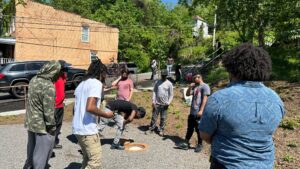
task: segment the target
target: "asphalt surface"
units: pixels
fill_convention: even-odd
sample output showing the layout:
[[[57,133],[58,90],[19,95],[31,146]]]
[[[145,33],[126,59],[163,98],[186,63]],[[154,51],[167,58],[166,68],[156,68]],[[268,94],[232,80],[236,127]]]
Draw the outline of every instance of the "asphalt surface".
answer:
[[[111,150],[110,145],[115,134],[115,129],[111,127],[106,128],[103,133],[104,137],[101,138],[102,148],[102,165],[104,169],[185,169],[205,169],[209,168],[208,156],[202,153],[195,153],[193,149],[187,150],[182,150],[174,148],[175,144],[173,140],[177,140],[177,136],[168,136],[166,132],[166,137],[161,137],[156,134],[145,135],[142,126],[140,127],[130,124],[127,128],[128,131],[124,133],[124,138],[133,139],[135,143],[144,143],[149,145],[148,150],[141,152],[128,152],[124,150]],[[0,159],[1,169],[19,169],[23,167],[26,157],[27,132],[23,125],[0,125],[0,136],[1,134],[0,145],[1,149],[0,154]],[[62,133],[60,136],[63,149],[58,150],[54,150],[56,157],[50,159],[49,163],[52,169],[80,169],[81,166],[82,156],[79,152],[80,148],[75,142],[76,141],[71,134],[71,123],[64,123],[62,129]]]
[[[19,110],[25,109],[25,103],[24,99],[16,99],[13,97],[8,93],[0,93],[0,113],[3,112]],[[152,74],[148,72],[148,73],[135,74],[131,74],[130,77],[134,82],[136,86],[149,86],[149,83],[147,82],[145,83],[147,80],[151,75]],[[66,98],[74,98],[74,89],[70,88],[67,88],[66,93]],[[150,84],[151,86],[151,83]]]

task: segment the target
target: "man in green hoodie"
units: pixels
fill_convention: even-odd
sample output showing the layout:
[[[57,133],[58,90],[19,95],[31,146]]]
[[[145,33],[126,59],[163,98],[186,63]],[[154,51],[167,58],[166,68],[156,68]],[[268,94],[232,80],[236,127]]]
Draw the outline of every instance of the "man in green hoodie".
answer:
[[[50,61],[43,66],[36,76],[32,78],[29,84],[28,93],[28,97],[26,109],[25,126],[28,131],[27,158],[26,162],[23,168],[44,169],[48,163],[54,144],[56,125],[54,116],[55,112],[55,89],[53,84],[58,78],[61,67],[60,63],[57,61]]]

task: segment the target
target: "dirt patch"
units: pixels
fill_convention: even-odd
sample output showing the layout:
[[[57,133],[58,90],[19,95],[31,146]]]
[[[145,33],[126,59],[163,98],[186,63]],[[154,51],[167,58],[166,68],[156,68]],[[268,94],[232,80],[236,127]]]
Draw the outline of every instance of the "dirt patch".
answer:
[[[25,114],[20,114],[22,115],[5,116],[0,116],[0,125],[19,124],[25,123],[24,122],[25,118]],[[73,116],[73,108],[74,104],[70,104],[66,106],[65,105],[64,117],[64,121],[71,121]]]

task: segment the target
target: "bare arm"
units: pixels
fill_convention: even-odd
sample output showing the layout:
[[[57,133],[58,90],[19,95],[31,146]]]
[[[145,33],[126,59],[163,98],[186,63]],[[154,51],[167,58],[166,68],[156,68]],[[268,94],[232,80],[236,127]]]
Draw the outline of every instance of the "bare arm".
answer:
[[[121,75],[119,78],[112,82],[112,86],[115,87],[116,87],[118,83],[121,79]]]
[[[97,107],[97,98],[93,97],[90,97],[87,99],[86,110],[87,111],[95,115],[102,117],[108,118],[112,118],[114,116],[113,112],[107,112],[107,113],[103,111]]]
[[[200,109],[197,115],[199,117],[201,117],[205,107],[208,97],[206,94],[205,97],[204,95],[202,100]]]
[[[136,111],[134,110],[133,109],[129,117],[124,121],[124,125],[125,125],[133,121],[133,120],[136,115]]]
[[[209,144],[213,143],[212,142],[212,136],[204,132],[201,132],[200,130],[200,136],[203,140]]]
[[[129,87],[130,92],[128,100],[129,102],[131,100],[133,93],[133,86],[134,88],[133,83],[131,80],[130,89]]]
[[[190,86],[189,86],[187,91],[186,92],[186,96],[188,96],[192,95],[192,92],[191,92],[193,88],[195,85],[195,83],[191,83]]]

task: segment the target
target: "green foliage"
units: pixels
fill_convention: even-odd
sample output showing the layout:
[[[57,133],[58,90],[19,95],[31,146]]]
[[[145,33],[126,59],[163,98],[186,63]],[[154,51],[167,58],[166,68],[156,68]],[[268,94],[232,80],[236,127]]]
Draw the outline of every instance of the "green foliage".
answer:
[[[175,127],[177,129],[179,129],[183,127],[182,124],[176,124]]]
[[[209,72],[208,73],[205,79],[204,79],[206,82],[211,84],[221,80],[228,79],[229,76],[227,72],[224,67],[219,67],[214,69],[213,69]]]
[[[290,142],[286,145],[289,147],[294,148],[298,146],[297,142]]]
[[[279,126],[280,127],[284,129],[293,130],[300,126],[300,123],[293,119],[289,118],[282,120]]]
[[[269,54],[271,55],[272,59],[272,74],[271,76],[272,80],[286,80],[291,82],[295,82],[300,81],[300,65],[299,67],[300,62],[299,53],[299,49],[292,47],[284,46],[280,46],[275,48],[268,48]]]
[[[290,155],[286,154],[288,155],[286,155],[283,157],[283,161],[290,162],[292,162],[294,159],[294,157]]]

